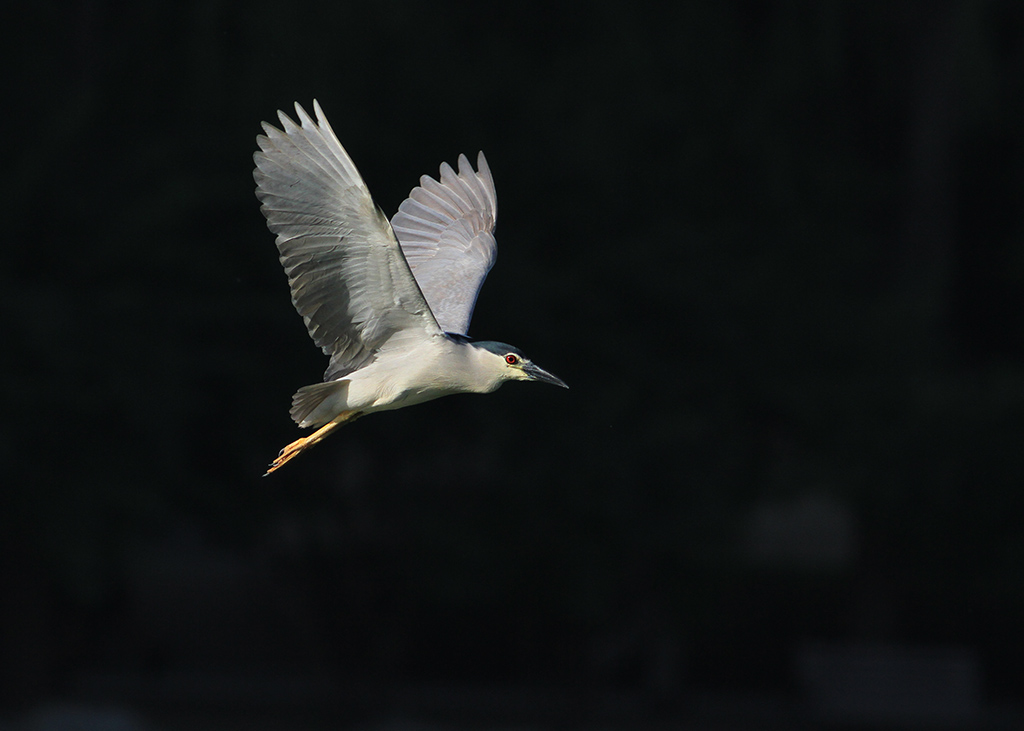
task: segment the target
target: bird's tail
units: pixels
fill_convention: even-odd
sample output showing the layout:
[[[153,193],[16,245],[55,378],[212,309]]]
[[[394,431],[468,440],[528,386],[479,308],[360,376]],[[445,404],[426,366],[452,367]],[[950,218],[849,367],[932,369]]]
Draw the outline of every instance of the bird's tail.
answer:
[[[347,395],[348,380],[336,380],[311,385],[300,388],[293,396],[290,414],[294,421],[302,427],[320,426],[329,422],[334,415],[345,410],[344,400]],[[332,400],[335,403],[324,403]],[[326,407],[320,410],[321,405]]]

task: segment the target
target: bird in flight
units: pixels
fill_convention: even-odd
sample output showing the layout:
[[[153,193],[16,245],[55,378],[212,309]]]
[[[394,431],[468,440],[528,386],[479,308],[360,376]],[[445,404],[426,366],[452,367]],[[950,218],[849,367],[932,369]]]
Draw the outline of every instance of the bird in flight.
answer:
[[[493,341],[477,341],[468,337],[468,327],[479,290],[496,257],[494,230],[497,212],[494,183],[483,153],[479,153],[475,171],[465,155],[459,155],[458,171],[442,163],[438,180],[424,175],[390,222],[375,204],[363,179],[331,128],[317,100],[313,101],[315,120],[296,102],[296,121],[279,111],[281,130],[265,122],[254,154],[256,193],[288,278],[292,301],[315,344],[330,358],[323,382],[300,388],[293,397],[290,415],[302,427],[318,427],[315,432],[284,447],[265,474],[269,475],[341,426],[369,413],[400,408],[456,393],[489,393],[508,380],[539,381],[567,388],[563,381],[535,364],[519,348]]]

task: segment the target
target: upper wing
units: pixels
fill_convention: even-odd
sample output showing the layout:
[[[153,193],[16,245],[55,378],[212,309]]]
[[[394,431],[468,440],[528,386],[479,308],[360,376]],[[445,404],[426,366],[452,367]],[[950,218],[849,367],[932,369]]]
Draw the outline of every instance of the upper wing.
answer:
[[[361,368],[386,341],[399,331],[418,331],[425,336],[442,333],[418,287],[388,221],[373,202],[366,185],[330,127],[318,103],[314,100],[315,123],[298,103],[295,107],[300,125],[279,111],[283,131],[264,122],[265,135],[256,138],[261,151],[254,153],[256,193],[271,231],[275,233],[281,260],[289,280],[293,304],[303,318],[312,339],[331,358],[324,380],[331,380]]]
[[[446,162],[440,166],[440,182],[425,175],[402,204],[391,223],[414,275],[440,327],[447,332],[466,334],[478,293],[488,272],[496,260],[497,249],[493,234],[497,211],[494,183],[482,151],[477,158],[477,171],[473,170],[465,155],[459,155],[457,175]]]

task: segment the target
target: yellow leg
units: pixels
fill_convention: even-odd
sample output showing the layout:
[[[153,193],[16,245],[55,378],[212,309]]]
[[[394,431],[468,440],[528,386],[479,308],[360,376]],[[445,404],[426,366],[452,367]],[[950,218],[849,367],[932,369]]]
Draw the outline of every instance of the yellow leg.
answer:
[[[342,413],[310,435],[299,439],[291,443],[282,449],[277,457],[271,464],[264,476],[268,476],[292,459],[321,441],[335,429],[362,416],[361,412],[348,411]]]

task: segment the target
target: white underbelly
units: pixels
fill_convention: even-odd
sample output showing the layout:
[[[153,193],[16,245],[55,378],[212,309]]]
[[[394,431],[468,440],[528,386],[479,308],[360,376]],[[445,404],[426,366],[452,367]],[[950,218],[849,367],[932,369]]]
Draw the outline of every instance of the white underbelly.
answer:
[[[348,396],[349,408],[368,413],[376,411],[391,410],[418,404],[445,396],[470,390],[462,386],[458,377],[459,371],[457,367],[453,369],[450,360],[445,362],[447,367],[441,367],[439,360],[432,353],[415,355],[396,361],[372,364],[366,368],[346,376],[350,382]]]

